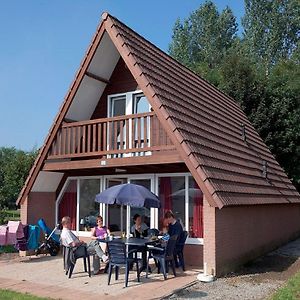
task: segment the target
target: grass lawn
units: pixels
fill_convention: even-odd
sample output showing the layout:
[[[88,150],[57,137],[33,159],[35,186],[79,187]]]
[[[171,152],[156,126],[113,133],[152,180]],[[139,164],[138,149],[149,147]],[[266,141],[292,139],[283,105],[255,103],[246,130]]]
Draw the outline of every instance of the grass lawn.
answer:
[[[31,295],[27,293],[25,294],[12,291],[3,289],[0,289],[0,299],[3,300],[42,300],[51,299],[49,298],[43,298]]]
[[[271,298],[271,300],[295,300],[300,299],[300,271],[290,279],[288,281],[286,285],[282,288],[277,291]]]

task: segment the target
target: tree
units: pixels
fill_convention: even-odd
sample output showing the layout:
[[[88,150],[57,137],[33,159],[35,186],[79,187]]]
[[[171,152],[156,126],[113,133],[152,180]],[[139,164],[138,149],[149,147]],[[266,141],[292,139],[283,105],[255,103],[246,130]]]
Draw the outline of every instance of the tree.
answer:
[[[236,38],[237,28],[235,18],[228,7],[220,15],[215,5],[209,1],[202,5],[182,23],[178,19],[174,27],[173,37],[170,47],[170,54],[176,59],[216,86],[237,101],[247,116],[293,182],[300,189],[300,107],[300,84],[300,75],[299,71],[300,57],[300,4],[299,0],[245,0],[246,12],[243,19],[244,31],[243,38]]]
[[[183,24],[182,25],[179,18],[178,18],[175,23],[174,27],[173,28],[173,37],[172,42],[169,46],[169,51],[171,54],[173,56],[180,62],[186,66],[191,67],[190,60],[191,54],[190,56],[190,51],[189,46],[190,48],[189,39],[189,25],[188,20],[185,20]]]
[[[277,160],[298,188],[300,188],[300,101],[299,97],[300,93],[300,74],[299,65],[290,60],[285,60],[278,63],[270,72],[266,89],[266,95],[259,104],[256,112],[252,117],[252,122],[259,132],[261,136],[269,147],[271,152],[275,154]]]
[[[297,44],[299,40],[300,32],[300,4],[299,0],[245,0],[245,15],[242,21],[244,29],[244,42],[247,47],[249,55],[251,55],[258,64],[262,63],[265,67],[266,73],[268,73],[271,67],[281,60],[289,59],[297,48]]]
[[[231,11],[228,7],[219,13],[214,3],[208,0],[195,11],[185,20],[181,24],[180,19],[177,20],[173,29],[173,34],[172,41],[169,46],[169,52],[173,57],[193,70],[199,73],[204,70],[212,69],[219,65],[227,51],[232,45],[236,38],[237,26],[236,19]]]
[[[0,150],[0,209],[9,208],[15,208],[15,202],[22,187],[27,177],[31,167],[37,155],[37,150],[33,150],[29,152],[25,152],[21,150],[17,150],[14,148],[9,148],[1,147]]]

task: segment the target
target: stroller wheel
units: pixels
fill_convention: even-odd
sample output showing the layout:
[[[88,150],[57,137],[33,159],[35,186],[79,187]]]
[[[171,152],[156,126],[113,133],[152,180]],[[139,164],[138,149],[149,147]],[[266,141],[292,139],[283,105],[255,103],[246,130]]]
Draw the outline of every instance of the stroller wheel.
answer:
[[[49,248],[49,252],[51,256],[55,256],[59,253],[60,247],[57,245],[53,245],[53,246]]]

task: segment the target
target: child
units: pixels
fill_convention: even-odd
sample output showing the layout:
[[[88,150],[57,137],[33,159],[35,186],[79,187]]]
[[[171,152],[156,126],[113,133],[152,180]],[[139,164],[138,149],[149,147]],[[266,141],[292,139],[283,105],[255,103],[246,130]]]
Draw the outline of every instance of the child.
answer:
[[[164,219],[162,223],[163,223],[162,234],[163,235],[161,239],[162,239],[163,242],[167,242],[170,238],[170,236],[168,232],[168,224],[166,219]]]

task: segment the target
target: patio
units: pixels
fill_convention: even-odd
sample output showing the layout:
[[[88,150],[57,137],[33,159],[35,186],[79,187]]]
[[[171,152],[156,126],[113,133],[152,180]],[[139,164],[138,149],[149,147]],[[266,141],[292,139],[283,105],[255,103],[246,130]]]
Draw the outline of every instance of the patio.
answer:
[[[102,274],[89,278],[87,274],[82,272],[83,268],[82,260],[78,259],[72,278],[68,279],[63,270],[62,256],[54,257],[40,255],[39,257],[32,256],[5,260],[0,260],[0,287],[22,292],[27,292],[38,296],[49,297],[56,299],[74,299],[75,295],[78,298],[95,299],[99,299],[99,296],[105,296],[105,299],[117,299],[121,298],[126,299],[137,297],[145,299],[159,299],[172,293],[177,290],[190,284],[196,280],[196,275],[201,271],[187,266],[187,271],[183,272],[177,268],[177,277],[173,278],[172,271],[169,275],[167,280],[163,280],[163,275],[155,272],[150,274],[148,279],[145,278],[145,273],[141,273],[141,283],[136,282],[136,272],[130,272],[129,286],[124,289],[124,274],[122,271],[117,282],[112,275],[111,285],[107,286],[107,274]]]

